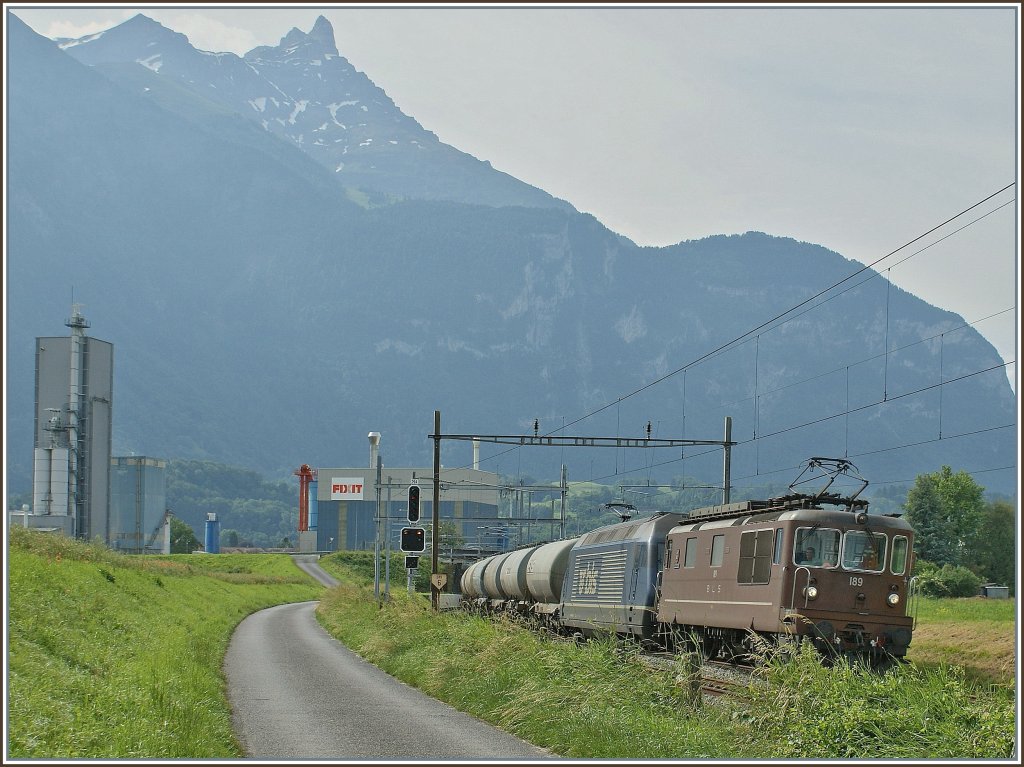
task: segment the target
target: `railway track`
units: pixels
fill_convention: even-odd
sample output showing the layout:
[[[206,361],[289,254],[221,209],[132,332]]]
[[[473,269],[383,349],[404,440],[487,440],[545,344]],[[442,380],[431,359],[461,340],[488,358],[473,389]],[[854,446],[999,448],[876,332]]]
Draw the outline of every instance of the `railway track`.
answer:
[[[746,695],[746,689],[750,680],[749,668],[719,661],[704,660],[696,670],[696,682],[702,694],[706,696],[717,697],[741,698]],[[645,652],[640,657],[645,664],[660,670],[674,670],[680,668],[680,656],[667,652]]]
[[[729,680],[715,677],[701,676],[700,681],[700,688],[703,694],[718,697],[743,698],[746,694],[746,684],[739,681]]]

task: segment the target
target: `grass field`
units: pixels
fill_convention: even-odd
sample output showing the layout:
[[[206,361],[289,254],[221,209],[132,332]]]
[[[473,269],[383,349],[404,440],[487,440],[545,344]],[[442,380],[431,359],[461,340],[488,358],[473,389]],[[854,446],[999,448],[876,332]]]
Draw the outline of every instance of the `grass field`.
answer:
[[[946,665],[962,666],[967,679],[973,682],[1009,687],[1014,684],[1016,676],[1016,599],[960,598],[956,599],[921,599],[918,612],[918,621],[907,658],[916,665],[931,668]]]
[[[344,585],[326,592],[298,569],[286,554],[123,556],[100,546],[15,528],[8,537],[8,757],[14,759],[225,759],[242,757],[233,733],[221,666],[232,630],[246,614],[276,604],[322,598],[319,620],[349,646],[404,681],[568,758],[770,759],[779,758],[1005,759],[1013,756],[1015,725],[1015,603],[1002,600],[923,600],[910,657],[914,665],[882,678],[845,668],[827,670],[811,659],[764,671],[772,685],[751,687],[752,706],[695,706],[686,692],[685,667],[655,672],[613,642],[568,643],[551,641],[514,623],[485,620],[459,613],[434,615],[424,594],[406,595],[404,568],[393,566],[392,599],[379,611],[373,597],[371,555],[334,555],[321,561]]]
[[[1011,758],[1015,749],[1015,685],[1002,664],[981,663],[964,639],[940,642],[927,638],[911,647],[930,659],[880,675],[843,666],[826,670],[812,654],[758,672],[769,684],[752,684],[747,705],[691,706],[682,662],[672,671],[654,671],[613,642],[590,642],[582,646],[550,640],[509,620],[492,621],[459,613],[433,613],[424,594],[407,597],[403,590],[392,590],[392,599],[378,611],[362,560],[342,553],[323,559],[321,564],[345,584],[324,596],[317,616],[332,634],[386,671],[440,699],[567,758],[726,759],[958,759]],[[1013,639],[1013,606],[1002,603],[976,604],[974,600],[934,600],[920,606],[920,626],[948,636],[961,618],[969,625],[992,622],[992,636]],[[968,676],[963,660],[975,665]]]
[[[131,557],[113,553],[105,547],[15,528],[8,537],[8,757],[21,759],[236,758],[242,755],[233,733],[220,666],[233,628],[249,613],[276,604],[317,598],[322,590],[285,555],[196,555]]]

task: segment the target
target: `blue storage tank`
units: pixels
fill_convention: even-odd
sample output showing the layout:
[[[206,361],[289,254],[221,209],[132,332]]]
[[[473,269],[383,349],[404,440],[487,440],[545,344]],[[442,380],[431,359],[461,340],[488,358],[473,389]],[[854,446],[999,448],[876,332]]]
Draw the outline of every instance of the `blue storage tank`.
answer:
[[[216,513],[208,513],[205,530],[205,549],[207,553],[214,554],[219,553],[219,522],[216,517]]]
[[[318,517],[317,494],[317,489],[318,483],[316,479],[310,481],[309,486],[309,520],[308,524],[310,530],[317,530]]]

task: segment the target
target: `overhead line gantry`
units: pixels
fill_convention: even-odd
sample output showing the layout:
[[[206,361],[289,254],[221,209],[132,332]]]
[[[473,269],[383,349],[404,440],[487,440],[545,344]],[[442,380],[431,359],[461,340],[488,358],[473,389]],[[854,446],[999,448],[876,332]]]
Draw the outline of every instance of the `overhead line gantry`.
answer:
[[[534,421],[534,435],[441,434],[440,411],[434,410],[434,432],[427,436],[434,441],[433,490],[433,525],[431,566],[432,578],[432,605],[435,610],[439,609],[441,591],[444,586],[446,577],[438,572],[439,536],[436,532],[439,524],[440,480],[440,445],[442,440],[456,440],[527,446],[646,448],[700,446],[723,446],[723,504],[729,504],[731,464],[731,447],[738,444],[731,439],[731,417],[725,417],[725,431],[723,440],[661,439],[650,438],[651,424],[647,424],[647,436],[643,438],[613,437],[593,437],[558,435],[539,435],[539,421]]]

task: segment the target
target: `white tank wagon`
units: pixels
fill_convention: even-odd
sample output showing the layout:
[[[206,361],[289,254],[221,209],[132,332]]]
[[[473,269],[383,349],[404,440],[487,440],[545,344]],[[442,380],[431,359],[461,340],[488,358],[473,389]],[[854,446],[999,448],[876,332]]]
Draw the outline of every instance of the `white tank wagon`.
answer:
[[[527,609],[530,598],[527,583],[527,568],[529,561],[537,550],[537,545],[527,548],[513,551],[503,560],[498,577],[498,585],[510,603],[506,606],[512,609]]]
[[[557,541],[539,546],[528,560],[526,576],[528,592],[532,602],[531,611],[544,625],[554,625],[559,616],[565,573],[567,569],[572,549],[579,541],[579,537]]]
[[[571,549],[578,542],[578,538],[557,541],[541,545],[527,563],[526,579],[530,598],[537,603],[557,606],[561,599],[564,576],[568,563]]]
[[[479,560],[471,565],[463,574],[460,581],[462,595],[464,599],[477,599],[483,597],[483,570],[487,560]]]
[[[484,561],[487,563],[483,572],[483,596],[489,600],[492,607],[497,607],[499,603],[505,601],[509,596],[501,587],[499,580],[501,568],[511,552],[496,555]]]
[[[531,613],[546,621],[558,614],[562,597],[563,585],[571,550],[581,540],[577,537],[533,546],[485,558],[471,565],[464,573],[461,580],[463,602],[466,607],[489,610],[513,609],[525,613]]]

